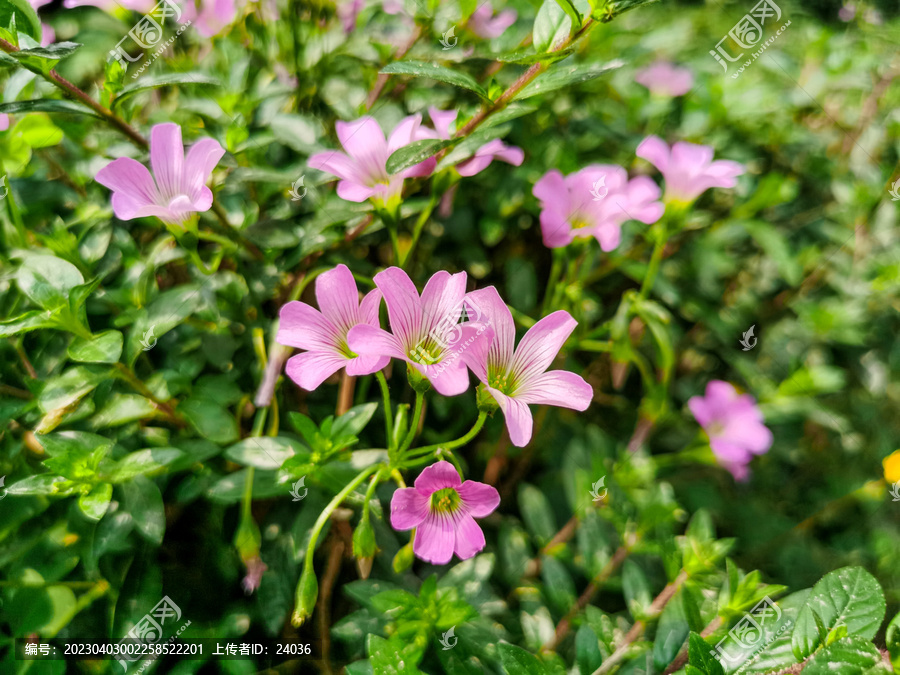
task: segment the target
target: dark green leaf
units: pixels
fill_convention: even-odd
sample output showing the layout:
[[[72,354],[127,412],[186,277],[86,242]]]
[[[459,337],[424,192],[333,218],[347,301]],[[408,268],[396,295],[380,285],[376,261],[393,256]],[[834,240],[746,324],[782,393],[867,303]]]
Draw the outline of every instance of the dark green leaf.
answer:
[[[25,33],[35,40],[40,42],[42,31],[42,26],[37,14],[28,0],[0,0],[0,26],[8,27],[15,16],[15,24],[17,29]]]
[[[498,651],[499,651],[504,671],[507,675],[547,675],[549,671],[536,656],[518,646],[503,642],[498,645]]]
[[[174,85],[209,85],[219,87],[223,84],[217,79],[201,73],[170,73],[153,76],[145,76],[121,89],[113,103],[113,109],[117,108],[126,100],[132,96],[144,91]]]
[[[76,338],[70,344],[67,351],[69,358],[75,361],[91,363],[117,363],[121,355],[124,341],[122,332],[112,330],[94,335],[92,339]]]
[[[874,675],[879,672],[886,675],[890,672],[881,662],[881,656],[877,649],[866,639],[858,635],[841,639],[826,647],[814,655],[805,666],[802,671],[804,675],[834,675],[838,673],[842,675]]]
[[[579,84],[595,79],[608,72],[623,66],[624,62],[619,59],[608,63],[594,64],[557,63],[544,73],[540,75],[520,92],[516,95],[515,100],[520,100],[543,94],[567,87]],[[545,0],[551,2],[555,4],[555,0]]]
[[[252,466],[260,469],[269,470],[279,469],[285,461],[296,454],[291,440],[283,437],[251,437],[243,440],[227,449],[224,454],[230,460],[245,466]]]
[[[101,117],[89,108],[81,104],[66,100],[54,99],[33,99],[35,100],[18,101],[0,104],[0,113],[9,114],[16,114],[36,112],[59,113],[87,115],[99,118]]]
[[[401,74],[431,79],[442,82],[474,92],[480,97],[486,100],[490,100],[487,93],[471,76],[466,73],[430,63],[415,61],[401,61],[387,65],[381,72],[387,74]]]
[[[101,483],[94,486],[90,492],[79,497],[78,502],[78,506],[87,517],[93,520],[99,520],[105,514],[110,502],[112,495],[112,485],[108,483]]]
[[[429,139],[416,141],[397,150],[388,158],[386,166],[388,173],[395,174],[424,161],[436,154],[441,150],[453,144],[453,140]]]
[[[156,484],[147,477],[139,475],[121,486],[124,493],[124,508],[132,516],[134,524],[139,532],[150,542],[156,545],[160,545],[163,539],[166,523],[162,495]]]
[[[689,636],[689,663],[694,666],[707,675],[725,675],[724,671],[719,661],[712,655],[714,653],[708,643],[697,633],[691,632]]]

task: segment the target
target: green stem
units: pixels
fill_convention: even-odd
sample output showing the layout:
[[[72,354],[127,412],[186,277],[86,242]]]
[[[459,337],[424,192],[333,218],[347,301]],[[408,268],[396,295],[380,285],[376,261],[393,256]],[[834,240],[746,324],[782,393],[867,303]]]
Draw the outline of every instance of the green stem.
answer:
[[[161,400],[152,393],[136,375],[130,368],[121,363],[116,363],[115,367],[120,376],[124,380],[143,396],[149,399],[155,404],[173,421],[180,426],[185,426],[185,422],[177,412],[166,402]]]
[[[646,275],[643,281],[639,295],[640,299],[646,299],[651,291],[658,273],[666,243],[666,226],[660,221],[654,225],[650,232],[654,240],[654,247],[648,267]]]
[[[409,430],[406,437],[398,450],[398,455],[402,456],[405,451],[409,448],[415,436],[420,423],[420,418],[422,411],[424,400],[424,394],[416,391],[416,398],[413,416],[412,416]]]
[[[483,426],[487,418],[487,413],[481,412],[472,428],[463,436],[453,441],[435,444],[414,449],[409,451],[404,459],[408,459],[423,455],[428,455],[439,449],[451,450],[467,443],[476,436]]]
[[[378,371],[375,375],[379,383],[382,394],[385,419],[386,439],[386,446],[388,449],[389,457],[392,453],[393,447],[393,415],[391,407],[389,388],[385,377],[383,371]]]
[[[369,504],[380,481],[383,475],[383,469],[372,476],[372,478],[365,494],[365,500],[363,506],[361,520],[365,520],[368,516],[369,512]]]
[[[544,300],[542,314],[546,315],[552,305],[552,301],[556,294],[556,287],[558,283],[565,257],[564,249],[559,248],[552,251],[553,259],[550,273],[544,295]]]
[[[329,502],[321,513],[313,526],[304,561],[304,568],[311,573],[313,564],[313,555],[317,541],[322,529],[332,513],[350,493],[356,489],[372,473],[381,469],[382,465],[376,464],[366,468],[362,471],[349,483]]]
[[[400,269],[405,269],[407,263],[411,260],[412,254],[420,237],[422,231],[438,201],[436,197],[432,197],[425,209],[421,213],[414,227],[411,243],[409,248],[403,257],[399,262]]]
[[[23,248],[27,246],[27,240],[26,231],[11,187],[9,184],[9,178],[7,174],[1,158],[0,159],[0,173],[5,181],[5,186],[7,193],[5,197],[10,213],[10,215],[20,239],[20,243]]]
[[[611,352],[614,347],[613,341],[582,340],[577,343],[576,348],[587,351],[600,352]]]

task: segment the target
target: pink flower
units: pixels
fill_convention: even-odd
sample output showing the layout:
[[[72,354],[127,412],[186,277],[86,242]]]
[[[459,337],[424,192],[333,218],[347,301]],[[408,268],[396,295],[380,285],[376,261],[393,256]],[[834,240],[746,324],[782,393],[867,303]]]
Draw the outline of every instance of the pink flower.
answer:
[[[5,131],[9,129],[11,122],[11,117],[7,114],[0,114],[0,131]]]
[[[664,205],[659,201],[660,189],[649,177],[641,176],[629,180],[625,169],[615,165],[592,165],[565,177],[558,170],[552,170],[543,176],[533,188],[533,193],[541,202],[542,210],[540,219],[544,244],[551,248],[565,247],[577,237],[595,236],[603,251],[610,251],[618,247],[621,237],[621,224],[632,219],[648,224],[656,222],[664,212]]]
[[[113,191],[112,204],[116,216],[122,221],[154,215],[169,224],[183,225],[195,212],[203,212],[210,209],[213,199],[212,191],[205,185],[225,151],[217,141],[206,137],[196,142],[185,156],[180,125],[172,123],[157,124],[151,129],[150,158],[153,175],[142,164],[131,158],[118,158],[97,173],[95,180]]]
[[[488,167],[494,159],[506,162],[515,166],[520,166],[524,159],[524,151],[516,146],[508,146],[499,139],[495,139],[479,147],[473,157],[456,165],[456,169],[460,175],[468,177],[479,173]],[[429,113],[439,139],[449,140],[452,135],[452,128],[455,124],[458,111],[442,111],[430,106]]]
[[[157,4],[156,0],[64,0],[63,6],[69,9],[84,6],[93,6],[110,13],[120,6],[143,14],[149,12]]]
[[[41,23],[42,28],[41,41],[40,43],[43,48],[53,43],[55,39],[55,31],[49,24]]]
[[[315,390],[326,379],[344,366],[348,375],[357,376],[371,374],[383,369],[389,362],[388,357],[356,354],[348,346],[348,332],[357,325],[379,326],[378,311],[382,296],[379,290],[370,291],[360,303],[356,283],[348,267],[342,264],[317,277],[315,290],[319,311],[300,301],[288,302],[280,311],[280,323],[276,341],[283,345],[308,350],[289,359],[286,368],[287,375],[302,388],[309,391]]]
[[[662,172],[666,183],[665,197],[666,201],[689,203],[694,201],[698,196],[711,187],[733,188],[737,184],[736,177],[744,173],[745,169],[741,164],[728,160],[713,161],[713,147],[677,141],[671,148],[662,140],[655,136],[649,136],[642,141],[636,150],[636,155],[649,161]]]
[[[374,325],[359,325],[350,330],[348,341],[351,349],[360,354],[397,358],[406,362],[431,382],[435,389],[444,396],[453,396],[465,392],[470,385],[464,362],[453,355],[453,346],[472,326],[457,324],[462,308],[466,285],[466,273],[462,272],[452,275],[445,271],[436,272],[427,283],[420,297],[415,286],[407,274],[399,268],[392,267],[375,275],[374,281],[383,294],[387,307],[392,334]]]
[[[337,3],[336,11],[338,18],[341,20],[343,28],[346,34],[351,33],[355,28],[358,15],[365,6],[365,0],[344,0]]]
[[[373,198],[385,204],[395,203],[401,196],[404,178],[426,176],[432,173],[436,165],[436,159],[430,158],[397,174],[389,175],[386,169],[387,160],[394,151],[415,141],[434,137],[434,132],[421,127],[421,115],[416,114],[403,119],[386,140],[383,132],[373,117],[365,116],[353,122],[336,122],[336,132],[346,154],[335,150],[319,153],[309,159],[309,166],[333,174],[340,179],[337,188],[338,195],[347,201],[360,202]]]
[[[220,34],[235,21],[237,12],[235,0],[201,0],[199,12],[193,0],[190,0],[184,4],[183,16],[178,20],[182,23],[190,21],[200,34],[205,37],[212,37]]]
[[[391,503],[391,523],[394,529],[402,531],[417,528],[413,548],[414,555],[433,564],[447,564],[455,553],[462,560],[470,558],[485,548],[484,532],[474,519],[485,517],[494,511],[500,503],[499,493],[493,486],[470,480],[463,482],[453,465],[443,460],[423,469],[412,488],[401,488],[395,491]]]
[[[848,3],[841,7],[838,13],[839,19],[844,22],[848,22],[855,18],[857,10],[856,6],[852,3]]]
[[[515,326],[510,310],[502,300],[494,286],[468,293],[466,302],[474,307],[476,315],[486,316],[492,324],[481,339],[475,339],[460,356],[496,401],[503,413],[512,443],[520,448],[527,445],[532,436],[532,415],[527,404],[544,404],[585,411],[593,399],[593,388],[580,376],[570,372],[558,370],[546,372],[577,323],[565,310],[557,311],[543,318],[530,328],[515,348]]]
[[[42,7],[52,2],[52,0],[29,0],[29,3],[35,11]]]
[[[677,67],[668,62],[658,61],[650,66],[637,72],[634,80],[644,86],[654,94],[670,97],[675,97],[683,95],[693,87],[693,75],[689,69]]]
[[[509,27],[516,21],[517,14],[514,10],[508,9],[501,12],[494,16],[492,7],[490,2],[483,2],[471,16],[468,22],[468,27],[481,38],[490,39],[498,37]]]
[[[242,581],[242,585],[246,595],[250,595],[259,587],[263,573],[268,569],[258,555],[246,561],[247,574]]]
[[[709,436],[710,445],[720,464],[734,475],[736,480],[745,481],[749,474],[748,465],[754,455],[765,454],[773,443],[773,434],[763,423],[763,417],[752,396],[738,394],[734,386],[724,381],[714,380],[707,384],[704,397],[695,396],[689,399],[688,405],[693,415]]]

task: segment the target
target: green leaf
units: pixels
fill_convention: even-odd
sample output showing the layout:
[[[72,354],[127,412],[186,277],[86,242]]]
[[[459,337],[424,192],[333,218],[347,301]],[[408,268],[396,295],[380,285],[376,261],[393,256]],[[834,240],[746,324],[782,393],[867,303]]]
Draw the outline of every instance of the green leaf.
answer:
[[[103,479],[113,483],[121,483],[132,479],[137,476],[144,476],[155,475],[164,471],[166,466],[186,456],[181,450],[174,448],[153,448],[136,451],[125,456],[109,468],[103,467]]]
[[[59,61],[69,56],[83,45],[71,42],[61,42],[42,47],[23,49],[9,54],[25,67],[34,72],[38,72],[45,75],[55,68]]]
[[[353,407],[345,413],[336,419],[332,427],[330,437],[335,440],[342,439],[348,437],[356,437],[362,432],[373,416],[378,407],[378,403],[372,402]]]
[[[57,145],[61,142],[64,136],[64,132],[54,124],[49,116],[43,113],[31,113],[17,123],[15,129],[17,135],[21,134],[22,139],[33,149],[37,148],[50,147]]]
[[[888,671],[881,663],[881,656],[879,652],[866,638],[857,635],[841,639],[819,651],[807,662],[802,671],[804,675],[834,675],[838,673],[842,675],[874,675],[874,673],[883,673],[887,675]]]
[[[38,406],[45,416],[34,430],[38,433],[43,434],[48,433],[58,426],[67,412],[72,411],[79,402],[102,382],[111,377],[112,372],[108,367],[94,366],[75,366],[67,370],[61,375],[49,379],[38,397]]]
[[[566,58],[575,52],[575,47],[566,47],[568,48],[553,52],[536,53],[532,51],[520,51],[510,52],[498,55],[490,55],[495,60],[504,63],[511,63],[519,65],[532,65],[535,63],[551,63]]]
[[[101,483],[94,486],[90,492],[79,497],[78,501],[78,505],[82,512],[89,518],[93,520],[100,520],[107,511],[112,495],[112,485],[108,483]]]
[[[84,283],[82,275],[74,265],[60,258],[50,255],[28,254],[24,259],[16,274],[16,281],[19,289],[35,303],[46,310],[53,310],[68,305],[68,292],[73,288]]]
[[[608,72],[624,66],[624,62],[619,59],[605,63],[585,64],[558,63],[539,76],[516,95],[515,100],[521,100],[592,80]],[[544,0],[548,2],[555,2],[555,0]]]
[[[27,0],[0,0],[0,26],[9,26],[11,21],[15,19],[15,28],[25,33],[34,39],[39,42],[41,38],[42,28],[40,20],[36,12]]]
[[[301,434],[309,447],[314,450],[324,450],[324,438],[320,433],[317,425],[308,417],[299,412],[289,412],[289,418],[293,427]]]
[[[635,563],[629,559],[623,564],[622,577],[623,591],[629,611],[635,619],[642,618],[652,599],[649,583],[642,569]]]
[[[471,76],[466,73],[434,64],[417,61],[400,61],[387,65],[381,72],[385,74],[401,74],[431,79],[472,91],[486,101],[490,101],[488,94]]]
[[[426,160],[436,154],[441,150],[454,144],[454,140],[424,139],[412,143],[396,150],[387,160],[386,167],[388,173],[395,174]]]
[[[20,315],[17,317],[0,322],[0,337],[5,338],[39,329],[54,327],[57,323],[51,318],[54,314],[50,311],[34,310]]]
[[[707,675],[725,675],[722,665],[719,662],[711,653],[711,649],[708,643],[697,633],[691,632],[689,636],[689,663],[694,666]]]
[[[571,575],[562,562],[553,556],[546,555],[542,557],[541,574],[544,584],[544,590],[557,611],[564,613],[573,605],[576,599],[576,592],[574,582]]]
[[[545,495],[535,486],[528,484],[521,484],[518,493],[518,500],[523,520],[530,533],[543,545],[550,541],[557,530],[551,507]]]
[[[883,620],[885,612],[885,599],[881,587],[873,576],[862,567],[845,567],[826,574],[813,588],[805,605],[800,611],[792,635],[792,648],[796,659],[801,660],[810,655],[821,642],[822,638],[813,613],[820,617],[825,629],[829,631],[842,624],[846,626],[848,635],[858,635],[869,640],[874,637]]]
[[[216,443],[223,444],[232,443],[238,436],[238,426],[236,420],[227,409],[207,399],[192,397],[179,404],[178,409],[199,434],[205,438]]]
[[[122,485],[124,496],[124,508],[132,516],[134,524],[141,535],[150,542],[158,546],[162,543],[166,522],[162,495],[156,484],[150,478],[138,475],[132,480]]]
[[[124,341],[122,332],[112,330],[94,335],[92,339],[75,338],[68,348],[67,353],[70,358],[75,361],[90,363],[116,363],[121,355]]]
[[[890,655],[891,661],[895,671],[900,671],[900,612],[890,622],[886,630],[885,643]]]
[[[19,114],[37,112],[74,114],[91,116],[101,118],[99,115],[85,105],[66,100],[54,99],[33,99],[35,100],[18,101],[0,104],[0,113],[7,114]]]
[[[506,675],[548,675],[549,671],[539,659],[534,655],[522,648],[502,641],[498,646],[502,665]]]
[[[556,0],[544,0],[536,16],[533,31],[533,44],[536,52],[550,52],[554,46],[558,45],[568,38],[572,31],[573,24],[571,16],[562,8],[561,3]]]
[[[583,20],[581,15],[571,0],[556,0],[559,5],[567,15],[571,18],[573,31],[578,29],[581,27]]]
[[[174,85],[208,85],[221,87],[222,83],[217,79],[201,73],[169,73],[153,76],[146,76],[137,81],[122,88],[117,97],[113,102],[113,110],[117,109],[125,100],[143,91]]]
[[[413,644],[399,640],[395,635],[390,641],[375,635],[369,635],[367,641],[367,652],[375,674],[381,675],[422,675],[417,666],[423,652]]]
[[[62,476],[51,474],[40,474],[26,478],[7,487],[7,493],[15,495],[40,495],[45,496],[55,494],[59,491],[58,484],[67,480]]]
[[[603,655],[599,647],[599,638],[592,628],[587,623],[583,623],[576,632],[575,639],[576,660],[580,673],[593,673],[602,663],[603,659]]]
[[[252,466],[259,469],[272,470],[281,468],[285,461],[295,455],[291,440],[283,437],[251,437],[243,440],[227,449],[224,454],[226,458],[245,466]]]
[[[135,394],[114,393],[106,402],[102,409],[95,413],[91,420],[92,427],[98,429],[123,425],[134,421],[151,419],[162,415],[154,403],[148,398]]]
[[[674,660],[692,630],[685,615],[685,605],[687,601],[683,586],[677,591],[677,596],[667,603],[660,617],[653,646],[653,658],[656,669],[661,672]]]

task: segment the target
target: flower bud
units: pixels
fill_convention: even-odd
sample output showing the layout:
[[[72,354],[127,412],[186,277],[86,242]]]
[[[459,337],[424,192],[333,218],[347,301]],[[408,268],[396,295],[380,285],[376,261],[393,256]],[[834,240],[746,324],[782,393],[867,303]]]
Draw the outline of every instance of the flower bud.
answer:
[[[431,386],[429,380],[416,368],[409,363],[407,366],[407,373],[409,384],[414,391],[418,393],[423,394],[430,390]]]
[[[414,535],[408,544],[400,549],[393,559],[393,568],[395,572],[399,574],[407,570],[412,564],[414,558],[413,547]]]
[[[378,549],[377,548],[374,530],[370,522],[368,513],[366,512],[354,532],[352,540],[353,546],[353,554],[357,560],[357,566],[362,579],[368,578],[373,563],[373,559]]]
[[[295,627],[300,627],[312,614],[314,610],[318,594],[318,587],[317,578],[311,564],[308,565],[304,564],[303,572],[296,588],[295,601],[295,609],[292,615],[291,623]]]

